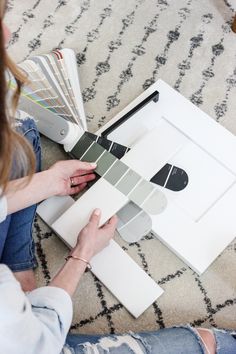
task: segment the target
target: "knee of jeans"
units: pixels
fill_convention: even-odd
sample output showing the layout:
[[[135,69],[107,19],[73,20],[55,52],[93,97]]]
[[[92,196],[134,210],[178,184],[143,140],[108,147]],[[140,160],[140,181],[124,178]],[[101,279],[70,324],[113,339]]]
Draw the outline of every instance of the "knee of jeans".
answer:
[[[23,119],[16,118],[16,122],[17,124],[16,128],[18,132],[24,136],[31,145],[34,151],[36,159],[36,172],[40,171],[41,167],[41,149],[40,138],[38,130],[35,122],[33,118],[32,118],[28,116]]]
[[[150,354],[153,352],[151,346],[141,337],[137,334],[130,332],[129,334],[104,336],[98,339],[97,343],[93,343],[87,342],[76,344],[72,347],[66,344],[63,349],[63,354],[82,354],[108,353],[113,354],[118,353],[125,353],[130,354],[135,353],[139,354],[143,353]]]
[[[67,345],[65,345],[62,350],[61,354],[75,354],[75,353],[74,349],[70,347]]]
[[[40,138],[38,130],[35,122],[33,118],[30,117],[25,120],[25,122],[26,128],[23,133],[24,137],[28,140],[36,151],[39,149],[40,149]]]
[[[216,343],[214,335],[212,331],[208,329],[202,328],[197,328],[196,330],[203,343],[205,347],[206,351],[207,354],[215,354],[216,352]]]

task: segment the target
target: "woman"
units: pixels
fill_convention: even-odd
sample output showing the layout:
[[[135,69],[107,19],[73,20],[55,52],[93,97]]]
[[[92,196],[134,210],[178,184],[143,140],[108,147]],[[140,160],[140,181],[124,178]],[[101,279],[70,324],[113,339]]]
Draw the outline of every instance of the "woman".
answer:
[[[0,258],[1,262],[0,267],[0,353],[15,354],[26,354],[31,353],[38,354],[107,353],[177,353],[211,353],[236,353],[236,341],[231,333],[222,331],[202,329],[194,329],[189,326],[175,327],[148,333],[101,336],[67,335],[72,320],[72,305],[71,298],[83,273],[89,264],[91,258],[108,244],[114,233],[116,225],[116,217],[111,218],[107,224],[99,228],[100,210],[95,210],[91,216],[88,224],[81,232],[78,237],[77,245],[70,253],[65,264],[48,286],[35,289],[35,283],[33,269],[36,265],[31,229],[36,203],[53,195],[62,195],[79,193],[86,186],[87,182],[94,179],[94,164],[72,160],[58,162],[46,171],[40,172],[40,146],[38,133],[33,120],[22,112],[17,112],[16,118],[12,119],[6,106],[7,87],[5,80],[5,71],[7,67],[15,77],[18,84],[12,103],[13,111],[16,106],[20,90],[20,85],[25,79],[23,75],[6,55],[4,43],[9,34],[2,22],[5,3],[0,0],[0,162]]]
[[[70,326],[72,317],[72,306],[71,297],[92,256],[105,247],[113,235],[116,224],[116,217],[111,218],[105,226],[99,228],[100,211],[96,209],[91,216],[89,223],[81,232],[76,246],[70,254],[65,264],[47,287],[35,289],[35,282],[33,270],[36,266],[31,230],[37,202],[54,195],[76,194],[86,186],[87,182],[93,180],[95,176],[93,172],[96,165],[75,160],[58,162],[46,171],[40,172],[40,145],[38,133],[33,119],[29,117],[23,112],[16,112],[16,119],[12,118],[17,102],[20,91],[20,84],[26,80],[24,76],[5,53],[5,43],[8,39],[9,32],[2,22],[4,11],[4,1],[0,1],[0,145],[0,259],[1,263],[0,270],[0,353],[60,353]],[[6,102],[7,88],[5,73],[6,67],[15,77],[18,87],[13,97],[11,110],[7,109]],[[26,296],[22,290],[29,292]]]

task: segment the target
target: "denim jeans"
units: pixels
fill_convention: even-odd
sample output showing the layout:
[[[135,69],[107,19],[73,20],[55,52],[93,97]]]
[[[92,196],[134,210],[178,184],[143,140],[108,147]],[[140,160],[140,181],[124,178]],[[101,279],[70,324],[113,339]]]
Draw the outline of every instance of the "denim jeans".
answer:
[[[163,329],[156,331],[136,334],[131,332],[127,334],[119,335],[102,336],[82,335],[68,335],[65,345],[61,354],[113,354],[188,354],[207,354],[204,344],[195,329],[188,325],[184,326],[181,326]],[[236,341],[229,331],[212,329],[216,342],[216,354],[236,354]]]
[[[34,252],[34,242],[32,236],[32,225],[34,218],[36,209],[36,205],[34,205],[9,215],[0,225],[0,262],[5,264],[14,272],[35,268],[37,264]],[[35,153],[36,159],[36,172],[40,171],[41,165],[41,154],[40,139],[34,120],[29,117],[25,117],[24,120],[19,119],[16,121],[17,129],[31,144]]]

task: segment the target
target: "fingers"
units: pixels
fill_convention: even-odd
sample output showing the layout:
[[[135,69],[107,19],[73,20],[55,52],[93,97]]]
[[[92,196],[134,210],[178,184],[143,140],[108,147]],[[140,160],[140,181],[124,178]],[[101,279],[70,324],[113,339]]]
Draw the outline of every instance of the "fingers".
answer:
[[[80,170],[79,173],[80,176],[86,175],[91,173],[94,171],[92,170]]]
[[[101,216],[101,210],[99,209],[95,209],[91,215],[89,221],[89,223],[93,225],[94,227],[99,228],[99,224]],[[116,215],[115,215],[111,217],[105,225],[100,228],[104,230],[106,229],[115,230],[117,225],[118,219]]]
[[[75,174],[77,174],[77,175],[81,174],[81,171],[83,171],[83,173],[87,173],[85,172],[93,170],[96,168],[97,164],[95,163],[86,162],[77,160],[73,160],[75,165]]]
[[[80,193],[87,185],[87,183],[82,183],[74,187],[71,187],[69,191],[69,194],[72,195]]]
[[[87,185],[88,182],[94,180],[96,177],[96,175],[92,173],[83,176],[79,176],[71,177],[69,182],[67,183],[71,183],[73,180],[73,186],[72,183],[69,187],[69,192],[67,192],[71,195],[77,194],[81,192]]]
[[[117,225],[118,219],[116,215],[115,215],[111,217],[108,221],[103,227],[103,229],[108,229],[108,228],[115,231]]]
[[[90,224],[94,226],[92,227],[98,228],[99,226],[100,219],[101,215],[101,213],[100,209],[95,209],[91,215],[89,221]]]
[[[79,176],[71,176],[70,179],[73,180],[73,186],[71,187],[78,185],[82,183],[85,183],[93,180],[97,177],[96,176],[94,173],[90,173],[82,176],[81,175]]]
[[[108,224],[115,225],[113,224],[117,224],[118,220],[118,217],[116,215],[112,216],[108,221]]]
[[[114,216],[110,218],[106,224],[101,228],[100,228],[102,231],[104,236],[107,240],[107,245],[108,245],[110,240],[114,237],[114,235],[116,228],[118,220],[117,216],[115,214]]]

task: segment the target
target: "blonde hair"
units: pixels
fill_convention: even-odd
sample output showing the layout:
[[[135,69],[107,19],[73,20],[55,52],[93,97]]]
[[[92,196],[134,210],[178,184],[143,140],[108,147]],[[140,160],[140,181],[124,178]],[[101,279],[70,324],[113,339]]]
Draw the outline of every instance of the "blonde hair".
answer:
[[[14,160],[14,165],[15,175],[19,176],[27,176],[31,177],[35,169],[35,156],[29,143],[15,130],[14,123],[14,115],[18,102],[22,84],[26,83],[26,77],[24,74],[9,57],[5,49],[3,23],[3,19],[5,11],[5,1],[0,0],[0,188],[4,191],[10,178]],[[17,83],[17,87],[12,97],[11,108],[11,114],[8,113],[6,102],[6,97],[8,89],[5,74],[6,69],[8,69],[14,77]]]

